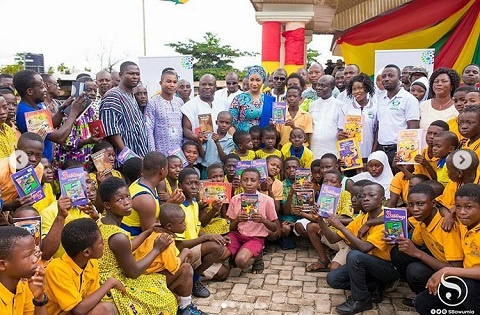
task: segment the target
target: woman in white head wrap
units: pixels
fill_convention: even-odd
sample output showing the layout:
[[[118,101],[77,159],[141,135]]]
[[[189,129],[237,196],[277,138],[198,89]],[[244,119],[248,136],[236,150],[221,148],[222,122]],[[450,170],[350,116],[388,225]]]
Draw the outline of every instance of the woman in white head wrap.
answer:
[[[429,95],[429,82],[427,78],[425,77],[420,77],[411,84],[410,89],[410,93],[417,98],[420,103],[428,99]]]
[[[388,162],[388,158],[385,152],[381,151],[375,151],[370,154],[368,158],[367,165],[367,172],[363,172],[352,177],[351,179],[355,182],[365,179],[379,184],[383,186],[385,191],[385,198],[388,200],[390,196],[390,184],[394,176]]]
[[[377,100],[377,104],[378,103],[378,99],[379,100],[385,96],[387,92],[383,86],[382,81],[382,74],[383,68],[376,73],[374,80],[375,88],[375,96]]]

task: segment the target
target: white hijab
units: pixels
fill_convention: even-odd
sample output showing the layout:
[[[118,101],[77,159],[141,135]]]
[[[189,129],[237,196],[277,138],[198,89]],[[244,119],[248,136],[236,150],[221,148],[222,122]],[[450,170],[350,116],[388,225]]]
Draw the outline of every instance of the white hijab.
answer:
[[[351,179],[355,182],[365,179],[379,184],[383,186],[385,191],[385,198],[389,200],[390,192],[389,188],[392,180],[394,176],[390,167],[386,153],[382,151],[375,151],[370,154],[368,158],[368,162],[372,160],[376,160],[380,162],[383,166],[383,170],[381,174],[377,177],[373,177],[369,172],[363,172],[352,177]]]
[[[374,79],[375,91],[375,95],[377,99],[378,100],[382,98],[383,98],[384,94],[385,96],[387,92],[385,89],[381,90],[377,84],[377,77],[382,75],[383,69],[383,68],[376,73]]]
[[[418,102],[421,103],[425,101],[429,98],[429,80],[425,77],[421,77],[419,78],[413,82],[412,82],[411,86],[415,85],[419,85],[425,89],[425,93],[422,99]]]

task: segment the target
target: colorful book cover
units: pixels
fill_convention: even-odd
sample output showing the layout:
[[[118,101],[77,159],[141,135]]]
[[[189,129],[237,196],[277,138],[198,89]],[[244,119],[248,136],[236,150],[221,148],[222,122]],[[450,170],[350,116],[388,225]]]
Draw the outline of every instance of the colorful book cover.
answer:
[[[210,204],[217,200],[219,200],[224,203],[228,203],[231,199],[232,187],[231,183],[215,182],[202,181],[200,189],[200,197],[203,202]]]
[[[392,240],[394,240],[400,237],[407,237],[408,234],[407,229],[407,209],[384,208],[384,221],[385,227],[386,237]]]
[[[42,129],[46,131],[46,133],[50,133],[54,130],[51,111],[48,109],[44,109],[40,110],[34,111],[24,113],[25,117],[27,131],[30,132],[37,133]]]
[[[30,165],[25,168],[11,175],[11,178],[18,193],[20,198],[26,196],[31,195],[35,203],[36,202],[46,197],[40,182],[34,170],[33,166]]]
[[[185,167],[189,164],[181,148],[179,148],[172,150],[168,151],[168,155],[170,156],[173,155],[179,157],[182,163],[182,167],[184,168]]]
[[[398,136],[397,149],[397,155],[400,160],[397,164],[417,164],[414,160],[415,156],[421,154],[423,147],[423,138],[424,138],[422,129],[406,129],[400,131]]]
[[[252,161],[237,161],[236,168],[235,178],[241,179],[241,175],[245,169],[252,167]]]
[[[336,212],[342,189],[340,188],[326,185],[322,185],[319,196],[317,202],[319,205],[319,215],[323,217],[328,217],[335,214]]]
[[[275,124],[285,124],[286,120],[286,103],[284,102],[274,102],[272,106],[272,118]]]
[[[90,134],[98,138],[102,138],[106,137],[105,130],[103,124],[101,120],[96,120],[88,123]]]
[[[259,171],[260,175],[260,181],[263,182],[265,181],[268,176],[268,172],[267,163],[265,159],[256,159],[258,160],[253,160],[251,166],[255,168]]]
[[[294,206],[298,206],[302,207],[302,211],[305,212],[309,212],[313,210],[314,206],[314,190],[312,189],[305,189],[303,190],[296,190],[294,196]]]
[[[344,166],[342,166],[342,170],[348,170],[360,168],[363,168],[363,162],[361,154],[357,140],[353,138],[346,139],[337,141],[337,149],[339,153],[340,160],[344,162]]]
[[[200,114],[198,115],[199,129],[200,132],[212,132],[214,131],[213,127],[212,116],[209,112],[208,114]]]
[[[301,168],[297,168],[296,170],[295,168],[295,182],[299,184],[303,187],[305,183],[306,182],[310,182],[311,180],[311,173],[310,169]]]
[[[127,147],[125,147],[118,153],[117,157],[117,161],[121,164],[124,164],[127,160],[134,157],[138,157],[139,156],[132,151],[132,150]]]
[[[64,170],[59,170],[58,174],[60,183],[61,195],[69,197],[72,201],[73,206],[83,205],[87,205],[88,201],[85,174],[83,167]]]
[[[363,141],[362,134],[362,127],[363,125],[362,120],[362,116],[356,115],[346,115],[345,120],[344,132],[348,133],[348,138],[356,138],[359,144]]]
[[[258,206],[259,196],[256,194],[243,194],[242,192],[241,197],[241,211],[246,214],[250,217],[253,213],[257,213],[258,211]]]
[[[35,241],[35,245],[39,248],[41,244],[41,234],[42,236],[41,229],[42,224],[41,216],[32,216],[34,217],[16,218],[12,218],[13,225],[19,227],[20,227],[26,230],[34,237]]]
[[[106,151],[107,150],[103,149],[101,150],[91,154],[91,158],[97,170],[97,172],[111,172],[113,168],[113,167],[106,157]]]

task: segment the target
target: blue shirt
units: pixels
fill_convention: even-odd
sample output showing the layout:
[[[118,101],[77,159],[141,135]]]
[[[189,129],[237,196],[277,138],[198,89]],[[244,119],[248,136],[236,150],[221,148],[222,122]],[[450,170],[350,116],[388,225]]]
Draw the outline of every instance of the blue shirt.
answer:
[[[202,165],[206,167],[214,163],[222,163],[219,156],[217,147],[215,143],[212,139],[210,134],[207,141],[203,143],[203,147],[205,152],[205,155],[201,163]],[[219,139],[219,143],[226,156],[231,153],[235,146],[233,140],[232,135],[227,133],[223,138]]]
[[[34,111],[42,109],[47,109],[47,107],[42,103],[37,104],[38,108],[33,108],[24,102],[20,101],[17,107],[16,119],[16,123],[18,128],[21,133],[27,132],[27,128],[25,118],[25,113]],[[53,147],[52,142],[48,139],[49,135],[48,134],[44,141],[44,147],[43,156],[52,162],[53,154]]]

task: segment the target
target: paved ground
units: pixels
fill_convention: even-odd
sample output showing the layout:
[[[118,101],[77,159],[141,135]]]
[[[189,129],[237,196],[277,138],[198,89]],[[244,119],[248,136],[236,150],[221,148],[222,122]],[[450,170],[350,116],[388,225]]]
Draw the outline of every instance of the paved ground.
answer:
[[[205,299],[194,299],[200,309],[211,314],[258,314],[264,315],[299,314],[303,315],[312,314],[336,314],[335,306],[345,301],[348,291],[332,289],[326,283],[326,273],[305,273],[305,266],[317,260],[315,252],[308,248],[308,244],[302,242],[295,250],[284,251],[275,246],[268,248],[268,253],[264,256],[265,266],[264,274],[254,275],[248,270],[242,271],[237,268],[232,270],[229,278],[224,282],[204,282],[212,293],[210,297]],[[385,300],[380,304],[376,304],[374,309],[363,313],[365,315],[383,314],[410,315],[416,314],[413,309],[403,306],[401,299],[412,294],[406,284],[400,283],[396,290],[385,294]]]

